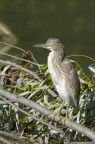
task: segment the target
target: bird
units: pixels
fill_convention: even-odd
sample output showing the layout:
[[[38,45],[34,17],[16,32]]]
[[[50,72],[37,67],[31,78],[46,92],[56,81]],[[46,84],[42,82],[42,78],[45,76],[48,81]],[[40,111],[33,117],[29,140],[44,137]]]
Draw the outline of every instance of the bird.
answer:
[[[63,45],[60,41],[59,39],[55,38],[49,38],[46,42],[45,44],[40,44],[34,45],[36,47],[40,47],[45,48],[49,50],[50,50],[50,54],[49,52],[47,63],[48,61],[48,69],[52,79],[52,81],[55,86],[58,93],[62,100],[66,102],[68,104],[66,105],[71,105],[72,107],[77,108],[79,104],[80,92],[80,82],[79,77],[71,61],[66,57],[65,53],[65,49]]]

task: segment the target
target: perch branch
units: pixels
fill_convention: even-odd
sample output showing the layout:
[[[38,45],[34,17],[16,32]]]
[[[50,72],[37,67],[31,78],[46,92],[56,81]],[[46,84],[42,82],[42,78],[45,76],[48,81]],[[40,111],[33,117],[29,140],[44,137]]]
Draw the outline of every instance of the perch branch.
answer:
[[[4,98],[5,97],[0,96],[0,98],[10,105],[18,110],[26,115],[30,116],[31,118],[45,125],[46,125],[52,129],[53,129],[65,136],[65,133],[61,130],[57,128],[50,124],[43,121],[28,113],[24,110],[20,108],[14,104]]]
[[[16,95],[6,91],[2,89],[0,89],[0,94],[5,97],[13,101],[13,102],[17,102],[25,105],[34,109],[47,116],[47,118],[49,118],[56,121],[56,122],[60,122],[59,123],[64,125],[70,128],[75,130],[75,131],[79,132],[93,140],[95,143],[95,132],[91,130],[88,128],[76,123],[71,121],[67,119],[67,120],[62,117],[59,118],[59,116],[54,114],[52,113],[54,112],[52,112],[46,108],[42,106],[38,103],[31,100],[31,101],[23,97],[20,97]]]

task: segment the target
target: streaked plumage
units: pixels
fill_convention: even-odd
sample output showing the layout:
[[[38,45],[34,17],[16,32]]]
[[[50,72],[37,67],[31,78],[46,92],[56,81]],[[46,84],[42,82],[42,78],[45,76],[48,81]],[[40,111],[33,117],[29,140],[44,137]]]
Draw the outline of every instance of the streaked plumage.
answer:
[[[73,65],[70,60],[65,57],[65,51],[64,47],[61,42],[57,39],[56,39],[51,38],[47,40],[46,44],[37,45],[35,46],[46,48],[50,50],[51,52],[49,53],[48,60],[48,66],[49,72],[52,78],[52,80],[61,98],[68,104],[72,105],[73,107],[77,107],[79,103],[80,87],[80,83],[79,78],[73,66]]]

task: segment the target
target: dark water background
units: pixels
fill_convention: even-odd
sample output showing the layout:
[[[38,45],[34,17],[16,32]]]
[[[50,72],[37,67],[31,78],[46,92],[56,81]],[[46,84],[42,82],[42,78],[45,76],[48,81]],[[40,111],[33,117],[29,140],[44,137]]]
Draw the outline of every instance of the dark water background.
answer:
[[[48,52],[49,51],[38,48],[33,48],[32,45],[39,43],[44,43],[48,38],[53,37],[59,38],[63,43],[66,49],[66,53],[67,55],[78,54],[83,54],[88,55],[94,58],[95,58],[95,0],[47,0],[49,1],[41,0],[0,0],[0,21],[3,22],[8,25],[11,29],[16,35],[18,37],[19,41],[17,45],[22,48],[27,50],[31,49],[31,50],[38,61],[40,63],[45,63],[47,59]],[[85,71],[87,74],[89,71],[87,67],[90,64],[94,62],[92,61],[82,57],[74,57],[70,58],[73,59],[77,61],[82,67]],[[13,49],[12,54],[16,55],[20,55],[18,51],[14,52],[14,50]]]

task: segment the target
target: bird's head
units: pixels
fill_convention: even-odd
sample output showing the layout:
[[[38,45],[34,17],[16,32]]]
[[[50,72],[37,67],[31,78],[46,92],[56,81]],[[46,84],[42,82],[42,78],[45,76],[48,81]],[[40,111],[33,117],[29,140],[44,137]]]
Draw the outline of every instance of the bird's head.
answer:
[[[64,47],[60,41],[58,39],[54,38],[51,38],[47,40],[45,44],[38,44],[33,46],[38,47],[40,47],[45,48],[51,51],[59,51],[63,49]]]

